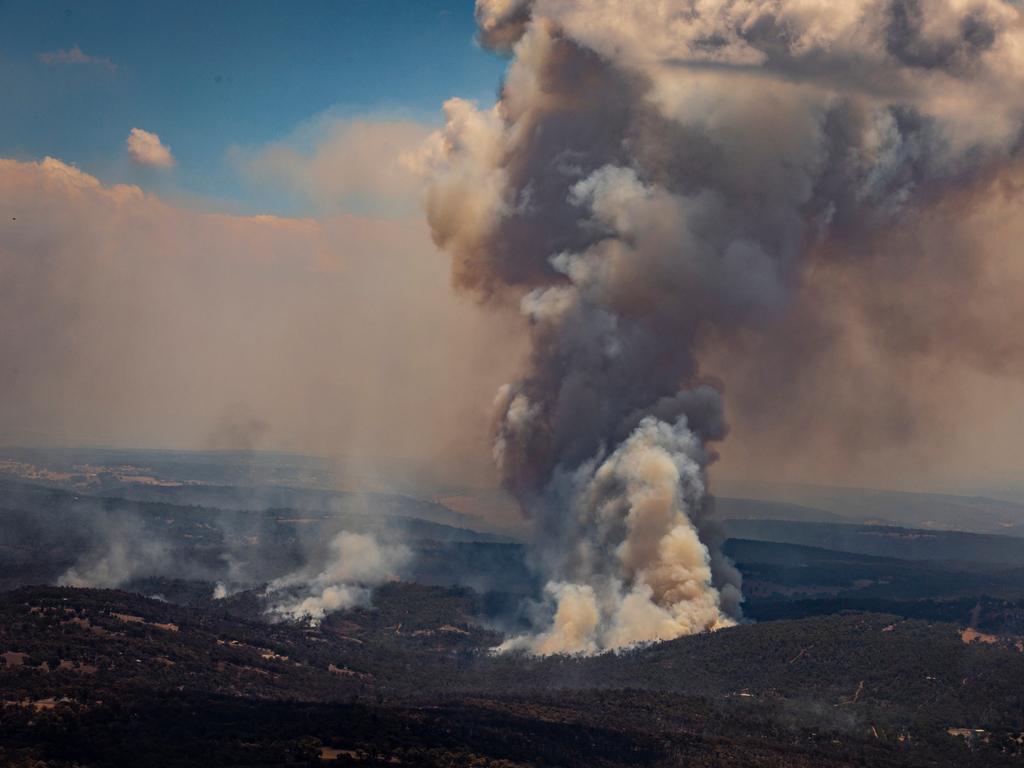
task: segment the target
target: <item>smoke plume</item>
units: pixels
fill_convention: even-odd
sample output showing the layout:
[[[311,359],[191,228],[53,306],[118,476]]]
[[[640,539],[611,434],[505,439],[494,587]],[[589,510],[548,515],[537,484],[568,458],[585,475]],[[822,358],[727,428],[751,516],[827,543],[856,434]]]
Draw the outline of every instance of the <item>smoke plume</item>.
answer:
[[[370,603],[371,587],[396,578],[399,570],[408,563],[412,553],[403,545],[382,545],[371,535],[342,532],[330,542],[331,559],[318,574],[310,576],[304,569],[271,582],[267,588],[267,594],[274,600],[267,612],[280,618],[308,621],[312,625],[318,624],[327,613]]]
[[[540,634],[512,642],[537,652],[594,652],[728,625],[739,617],[739,575],[719,552],[707,508],[706,470],[726,430],[722,406],[699,352],[712,340],[729,344],[752,330],[774,328],[798,301],[812,266],[860,258],[879,237],[939,198],[984,182],[1019,157],[1024,109],[1024,25],[1018,6],[1004,0],[854,0],[838,5],[817,0],[663,0],[646,4],[613,0],[477,0],[482,43],[513,54],[498,104],[486,111],[456,98],[445,104],[447,126],[430,139],[422,160],[430,181],[425,203],[434,241],[452,255],[455,283],[494,305],[518,304],[531,329],[531,358],[523,378],[502,388],[496,401],[494,457],[504,482],[536,524],[539,561],[550,580],[551,626]]]
[[[119,588],[140,577],[177,574],[195,565],[182,563],[164,540],[147,530],[138,518],[129,514],[107,514],[92,509],[89,513],[89,531],[95,541],[58,580],[58,584],[75,587],[104,588]],[[75,527],[75,521],[66,521],[67,531]]]

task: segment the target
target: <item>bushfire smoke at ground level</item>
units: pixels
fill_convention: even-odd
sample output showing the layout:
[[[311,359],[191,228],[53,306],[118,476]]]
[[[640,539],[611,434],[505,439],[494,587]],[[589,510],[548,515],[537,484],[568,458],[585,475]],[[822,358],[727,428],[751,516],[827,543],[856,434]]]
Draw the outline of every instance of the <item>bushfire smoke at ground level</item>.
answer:
[[[344,457],[345,471],[357,481],[377,462],[423,467],[450,482],[478,483],[490,479],[486,429],[488,406],[496,387],[513,374],[522,353],[515,322],[451,299],[444,261],[436,255],[423,222],[413,215],[393,219],[337,213],[316,218],[227,214],[190,201],[171,202],[131,184],[108,184],[63,160],[47,158],[32,162],[0,158],[0,360],[0,444],[34,446],[109,446],[227,450],[278,450]]]

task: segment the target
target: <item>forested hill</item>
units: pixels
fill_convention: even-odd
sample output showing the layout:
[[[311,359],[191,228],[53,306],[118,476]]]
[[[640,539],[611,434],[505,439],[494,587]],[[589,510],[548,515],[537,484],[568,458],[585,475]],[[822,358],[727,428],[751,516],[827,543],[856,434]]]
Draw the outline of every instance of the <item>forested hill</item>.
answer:
[[[378,591],[376,608],[335,613],[319,627],[266,623],[257,612],[258,596],[245,594],[213,605],[175,605],[123,592],[42,588],[16,590],[0,597],[0,685],[4,708],[0,745],[8,762],[41,758],[49,765],[187,765],[200,747],[228,755],[233,749],[249,765],[306,764],[323,754],[359,765],[379,758],[419,764],[623,766],[632,765],[748,765],[743,756],[755,754],[759,765],[1018,765],[1024,697],[1024,653],[1011,644],[967,642],[957,626],[872,614],[851,614],[744,626],[590,659],[497,656],[487,652],[502,636],[478,624],[479,597],[468,590],[393,584]],[[967,741],[948,732],[957,728],[984,729],[984,737]],[[188,744],[173,736],[184,728],[197,734]]]

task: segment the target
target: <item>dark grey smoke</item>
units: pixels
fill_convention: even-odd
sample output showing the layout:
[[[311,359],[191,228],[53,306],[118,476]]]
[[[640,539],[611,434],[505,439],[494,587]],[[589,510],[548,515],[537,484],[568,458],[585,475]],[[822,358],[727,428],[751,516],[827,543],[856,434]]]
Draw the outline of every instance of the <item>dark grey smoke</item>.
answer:
[[[841,4],[790,0],[630,3],[609,0],[477,0],[482,42],[514,51],[499,103],[488,112],[456,99],[446,105],[448,124],[425,151],[431,179],[426,209],[436,243],[451,253],[456,283],[497,304],[517,300],[531,327],[532,357],[523,378],[503,388],[497,397],[494,456],[506,484],[537,523],[538,546],[553,610],[551,630],[512,643],[541,652],[589,652],[728,625],[739,615],[739,575],[719,552],[706,515],[706,468],[713,455],[707,444],[726,436],[720,398],[702,382],[698,349],[713,334],[727,339],[770,324],[792,304],[814,254],[850,252],[921,205],[1004,167],[1019,151],[1024,100],[1023,30],[1019,8],[1005,1],[854,0]]]

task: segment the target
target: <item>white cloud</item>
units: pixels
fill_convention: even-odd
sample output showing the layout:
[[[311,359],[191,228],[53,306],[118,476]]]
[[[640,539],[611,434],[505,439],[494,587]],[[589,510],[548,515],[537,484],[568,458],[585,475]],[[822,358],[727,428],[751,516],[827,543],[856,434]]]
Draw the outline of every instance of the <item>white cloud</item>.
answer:
[[[71,65],[94,65],[116,72],[117,66],[108,58],[94,56],[84,53],[78,45],[74,45],[71,49],[38,53],[38,58],[41,62],[50,66]]]
[[[175,160],[169,148],[161,142],[160,138],[157,134],[138,128],[132,128],[126,142],[129,155],[134,162],[140,165],[162,168],[167,168],[175,165]]]

